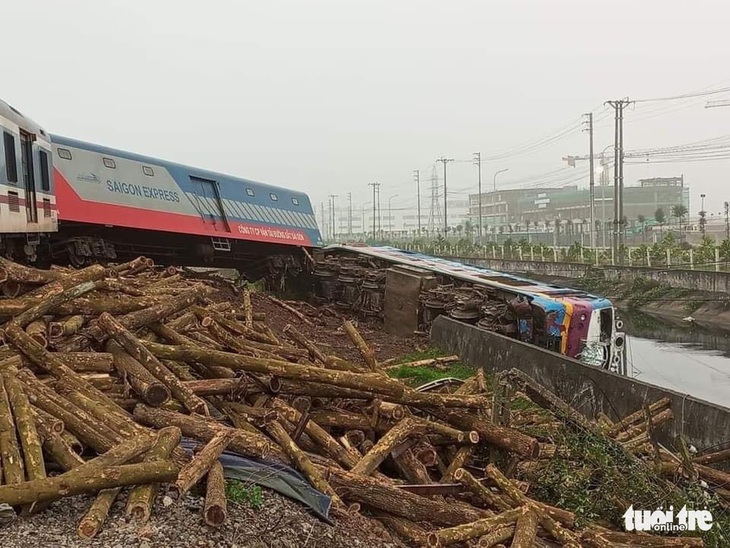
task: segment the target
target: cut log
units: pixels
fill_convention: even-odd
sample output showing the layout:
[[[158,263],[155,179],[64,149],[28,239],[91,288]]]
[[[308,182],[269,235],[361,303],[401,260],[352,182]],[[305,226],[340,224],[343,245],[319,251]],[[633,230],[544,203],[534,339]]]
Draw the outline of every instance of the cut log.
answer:
[[[372,374],[359,374],[342,371],[336,371],[290,363],[290,362],[254,358],[231,353],[177,346],[169,346],[145,341],[141,341],[143,345],[159,358],[170,359],[186,362],[190,361],[202,363],[208,365],[221,365],[236,370],[243,370],[258,373],[270,374],[284,378],[295,379],[302,381],[320,382],[363,391],[369,393],[380,393],[401,396],[404,391],[404,386],[401,382],[378,375]]]
[[[183,467],[180,471],[177,480],[171,487],[171,493],[175,498],[179,498],[183,496],[206,475],[213,463],[217,461],[220,456],[233,439],[234,431],[230,429],[226,429],[218,432],[205,446],[201,451],[194,456],[192,460]]]
[[[459,356],[455,355],[442,357],[433,358],[400,363],[388,366],[383,368],[385,370],[397,369],[403,367],[421,367],[438,366],[456,362],[459,361]],[[467,394],[467,392],[458,392],[458,393]]]
[[[455,474],[459,468],[465,466],[473,454],[474,450],[473,446],[463,446],[460,447],[451,461],[445,472],[440,480],[440,483],[451,483],[456,480]]]
[[[124,315],[117,320],[121,326],[130,331],[161,321],[192,305],[211,291],[209,287],[202,285],[197,285],[181,294],[144,309]],[[97,320],[91,323],[83,335],[72,338],[59,347],[64,351],[82,350],[90,345],[90,339],[105,343],[107,336],[106,332],[102,329]]]
[[[558,541],[566,545],[576,548],[581,547],[578,538],[573,533],[563,528],[557,520],[564,520],[568,526],[573,526],[575,522],[575,516],[570,512],[547,505],[530,499],[493,465],[489,464],[485,469],[486,473],[515,504],[527,505],[537,514],[540,524]]]
[[[20,446],[16,436],[15,423],[12,414],[8,397],[6,391],[4,380],[0,375],[0,456],[2,463],[2,470],[6,484],[19,484],[25,480],[25,474],[23,460],[20,451]]]
[[[118,342],[130,356],[136,360],[156,378],[167,387],[172,395],[192,413],[207,415],[208,411],[205,402],[197,396],[190,390],[174,375],[146,348],[140,342],[136,337],[126,329],[110,315],[105,313],[99,317],[99,326]]]
[[[46,477],[46,473],[41,441],[39,437],[30,403],[24,390],[13,369],[3,366],[9,362],[0,362],[0,371],[16,428],[22,450],[26,477],[30,480],[42,479]]]
[[[589,431],[595,430],[594,425],[583,415],[577,411],[563,400],[523,372],[517,369],[511,369],[505,376],[505,381],[511,381],[516,385],[520,387],[530,399],[545,409],[551,411],[564,420]]]
[[[71,335],[75,335],[84,325],[86,318],[80,314],[66,319],[61,322],[50,322],[48,325],[48,336],[52,339],[59,339],[62,337],[67,337]]]
[[[416,457],[413,451],[409,448],[404,451],[392,459],[400,472],[400,475],[412,484],[431,484],[431,479],[426,468]]]
[[[83,444],[92,448],[99,453],[103,453],[113,446],[114,442],[109,432],[105,432],[99,429],[88,416],[64,400],[59,399],[58,395],[46,387],[27,370],[18,371],[18,377],[24,385],[29,399],[33,405],[62,421],[66,429],[70,431],[83,442]]]
[[[41,319],[33,321],[27,325],[25,329],[27,334],[32,338],[39,344],[45,348],[48,344],[48,340],[46,335],[47,329],[45,322]]]
[[[136,394],[146,403],[154,407],[160,406],[170,399],[170,391],[166,385],[155,377],[149,370],[131,356],[123,349],[117,341],[113,340],[107,342],[106,348],[113,358],[116,370],[123,374]]]
[[[730,448],[719,451],[699,456],[694,458],[693,462],[697,464],[706,465],[725,461],[730,460]]]
[[[78,525],[77,532],[80,537],[84,539],[90,539],[95,537],[101,529],[103,524],[107,517],[110,509],[112,505],[122,489],[120,486],[115,488],[100,491],[91,506]]]
[[[323,365],[327,363],[327,358],[321,350],[317,346],[291,325],[287,324],[283,329],[283,333],[294,341],[299,346],[307,350],[311,359],[319,362]]]
[[[645,420],[644,410],[641,409],[617,421],[615,425],[607,431],[607,435],[610,437],[615,437],[622,431],[636,424]],[[670,406],[670,398],[662,398],[648,406],[652,416]]]
[[[387,484],[380,480],[335,468],[328,468],[326,478],[341,498],[349,502],[357,502],[382,511],[417,522],[427,522],[436,525],[456,525],[471,522],[489,516],[488,512],[457,501],[442,502],[434,500],[402,490]]]
[[[47,428],[45,424],[41,422],[36,423],[38,432],[43,444],[43,448],[46,452],[62,469],[67,471],[84,464],[83,460],[66,442],[60,435]]]
[[[514,536],[512,541],[511,548],[532,548],[537,534],[538,522],[538,517],[533,511],[526,507],[518,518],[515,527]]]
[[[468,490],[489,507],[502,511],[509,509],[510,505],[505,503],[499,496],[493,493],[484,485],[476,479],[473,475],[463,468],[459,468],[453,475],[453,478],[464,485]]]
[[[497,425],[481,419],[472,414],[460,412],[449,412],[441,417],[462,430],[472,430],[477,432],[482,440],[492,445],[524,457],[535,458],[539,455],[539,444],[538,440],[511,428]]]
[[[357,463],[361,457],[341,445],[315,421],[310,418],[304,428],[304,432],[331,458],[347,469],[352,469]],[[270,401],[270,405],[280,413],[284,418],[297,425],[301,420],[302,416],[300,412],[291,407],[278,398],[274,398]]]
[[[273,297],[267,294],[267,298],[272,302],[296,316],[298,319],[308,326],[313,327],[314,325],[311,321],[300,312],[294,308],[280,300]]]
[[[375,518],[399,537],[408,541],[411,545],[420,546],[425,546],[427,531],[417,524],[407,519],[380,512],[375,514]]]
[[[227,519],[227,501],[225,491],[225,480],[223,467],[219,461],[215,461],[209,470],[207,475],[205,501],[203,511],[203,517],[206,524],[212,527],[219,527],[223,525]]]
[[[122,412],[110,398],[98,390],[59,360],[54,353],[49,352],[33,340],[17,325],[12,322],[6,325],[5,334],[6,338],[38,367],[45,371],[50,373],[59,380],[63,380],[81,392],[85,393],[112,412]]]
[[[39,480],[30,481],[9,485],[0,485],[0,502],[13,506],[50,501],[62,497],[95,492],[105,489],[150,483],[166,483],[172,481],[177,477],[178,468],[171,460],[162,462],[146,463],[113,466],[101,469],[96,468],[86,469],[85,465],[64,474]]]
[[[477,543],[477,548],[491,548],[497,546],[513,537],[515,529],[515,526],[506,526],[498,529],[480,537]]]
[[[43,423],[46,429],[60,435],[66,430],[63,422],[47,413],[41,409],[34,406],[31,407],[36,424]]]
[[[495,516],[485,518],[472,522],[444,529],[431,533],[427,537],[427,545],[434,548],[443,546],[447,546],[479,537],[505,526],[514,524],[520,516],[522,509],[511,509]]]
[[[237,401],[244,398],[248,395],[262,392],[262,388],[261,384],[246,376],[241,377],[220,379],[202,379],[183,382],[186,386],[198,396],[225,396],[232,401]],[[264,386],[267,387],[270,393],[276,393],[276,389],[280,384],[276,377],[259,377],[257,381],[263,381]]]
[[[274,449],[270,441],[263,435],[255,436],[248,432],[232,429],[209,419],[199,416],[192,416],[150,407],[140,404],[134,408],[134,417],[143,424],[159,428],[163,428],[167,426],[178,426],[184,436],[207,442],[211,441],[221,430],[232,430],[234,434],[229,446],[231,450],[247,456],[262,458],[279,455],[280,451]]]
[[[272,437],[282,448],[294,465],[310,482],[315,488],[331,497],[335,507],[342,507],[343,504],[339,497],[320,472],[312,463],[305,453],[302,451],[292,439],[282,425],[277,422],[272,422],[265,427]]]
[[[150,517],[154,500],[158,490],[158,484],[151,483],[145,485],[135,486],[129,493],[126,504],[126,515],[142,523],[146,523]],[[156,462],[168,460],[174,449],[179,445],[181,437],[181,430],[173,425],[160,430],[156,442],[145,455],[144,462]]]
[[[639,435],[643,432],[647,431],[647,423],[645,422],[631,427],[619,433],[615,438],[618,442],[623,442],[633,438]],[[652,426],[655,427],[670,421],[674,419],[674,414],[671,409],[668,408],[651,417]]]
[[[326,428],[336,428],[344,430],[358,430],[369,431],[374,428],[369,417],[365,415],[344,410],[321,409],[310,412],[311,419]]]
[[[86,281],[57,293],[34,306],[26,310],[13,318],[12,323],[22,328],[52,311],[61,304],[74,299],[97,288],[97,282],[91,281]]]
[[[353,344],[358,350],[363,358],[363,359],[372,372],[379,372],[380,370],[373,352],[354,325],[349,321],[345,321],[343,324],[343,328]]]
[[[356,465],[351,471],[356,474],[370,475],[385,459],[393,448],[411,436],[417,435],[422,433],[424,428],[408,418],[401,421],[387,432],[375,445]]]
[[[58,272],[43,270],[21,265],[1,257],[0,260],[0,282],[13,281],[28,284],[45,284],[56,281],[61,277]]]

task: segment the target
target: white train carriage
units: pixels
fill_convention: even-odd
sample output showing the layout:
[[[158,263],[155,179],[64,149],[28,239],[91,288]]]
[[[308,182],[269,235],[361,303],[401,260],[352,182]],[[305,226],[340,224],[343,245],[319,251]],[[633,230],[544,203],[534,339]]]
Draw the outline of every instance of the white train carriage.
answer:
[[[27,257],[33,261],[42,233],[49,233],[58,231],[58,220],[53,181],[51,140],[45,130],[8,104],[0,100],[0,202],[0,252],[6,256]]]

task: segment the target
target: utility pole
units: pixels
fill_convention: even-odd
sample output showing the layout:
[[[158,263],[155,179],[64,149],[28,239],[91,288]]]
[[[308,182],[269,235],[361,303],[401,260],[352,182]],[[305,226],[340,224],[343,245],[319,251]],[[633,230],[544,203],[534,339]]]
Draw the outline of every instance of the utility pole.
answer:
[[[624,108],[632,102],[627,99],[623,99],[605,102],[615,110],[614,166],[614,240],[613,244],[614,252],[614,256],[618,258],[619,264],[623,264],[624,236],[625,227],[623,201],[623,162],[624,158],[623,137],[623,114]]]
[[[726,201],[724,204],[725,219],[726,229],[725,231],[726,235],[726,239],[730,239],[730,202]]]
[[[325,217],[324,202],[322,201],[320,205],[320,210],[321,226],[324,232],[323,235],[324,238],[327,239],[328,225],[330,224],[327,222],[325,222]]]
[[[414,180],[416,184],[417,190],[417,224],[418,232],[417,234],[420,239],[421,235],[421,212],[420,189],[420,172],[417,168],[414,172]]]
[[[348,191],[348,238],[352,238],[352,219],[353,221],[352,214],[352,193]]]
[[[482,218],[482,183],[481,160],[481,153],[479,152],[474,153],[475,165],[477,165],[478,171],[478,231],[479,241],[481,245],[483,229],[482,227],[483,223]]]
[[[336,241],[336,223],[335,202],[335,198],[339,196],[331,194],[329,196],[331,200],[331,220],[332,232],[332,236]]]
[[[589,167],[590,171],[589,186],[590,227],[590,244],[592,251],[596,253],[595,215],[595,185],[594,162],[594,151],[593,114],[592,112],[585,115],[588,119],[587,121],[589,137]]]
[[[380,192],[380,184],[382,183],[377,183],[377,206],[378,226],[378,230],[379,236],[382,240],[383,235],[382,228],[382,217],[381,213]]]
[[[368,183],[369,186],[372,186],[373,190],[373,212],[372,223],[373,239],[376,239],[376,203],[377,205],[376,198],[376,189],[379,187],[380,183],[376,182]]]
[[[443,179],[444,197],[444,236],[446,237],[448,232],[447,193],[447,186],[446,169],[447,163],[455,161],[453,159],[445,158],[443,156],[435,161],[442,162],[443,166],[443,173],[444,181]]]

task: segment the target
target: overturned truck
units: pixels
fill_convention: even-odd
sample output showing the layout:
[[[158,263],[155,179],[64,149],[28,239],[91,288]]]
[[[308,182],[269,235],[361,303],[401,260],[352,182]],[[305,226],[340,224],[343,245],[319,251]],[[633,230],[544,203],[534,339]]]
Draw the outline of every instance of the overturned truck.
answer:
[[[403,335],[427,331],[435,318],[444,314],[460,321],[565,355],[625,375],[625,334],[621,332],[623,326],[610,300],[582,291],[536,281],[510,274],[390,247],[350,246],[329,246],[315,253],[314,294],[319,303],[333,303],[338,307],[366,318],[380,319],[387,331]]]

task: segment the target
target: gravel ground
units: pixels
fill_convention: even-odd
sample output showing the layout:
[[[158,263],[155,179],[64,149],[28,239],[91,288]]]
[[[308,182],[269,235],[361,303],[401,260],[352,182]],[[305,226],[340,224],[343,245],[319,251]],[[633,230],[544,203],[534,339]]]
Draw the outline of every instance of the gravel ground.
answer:
[[[101,532],[92,540],[81,540],[76,533],[76,527],[93,499],[85,496],[69,498],[55,503],[46,511],[28,518],[18,518],[10,525],[0,529],[0,548],[89,548],[93,547],[116,548],[185,548],[192,547],[229,548],[359,548],[372,547],[401,548],[402,544],[377,531],[374,522],[357,517],[340,520],[335,528],[308,514],[304,507],[269,490],[264,490],[264,504],[258,511],[248,506],[229,502],[227,523],[219,529],[208,528],[201,519],[202,498],[191,496],[166,507],[159,497],[150,521],[144,525],[127,521],[124,515],[125,492],[115,503]]]

